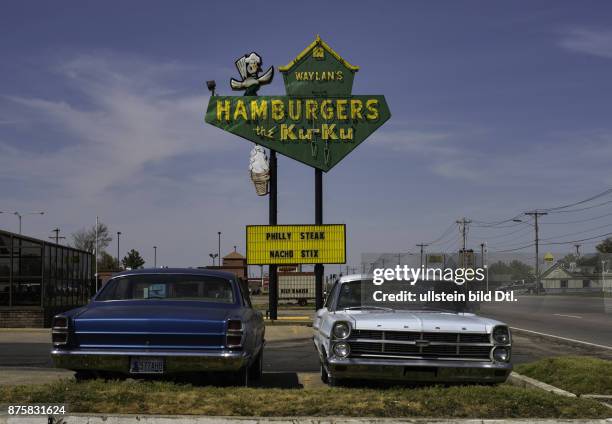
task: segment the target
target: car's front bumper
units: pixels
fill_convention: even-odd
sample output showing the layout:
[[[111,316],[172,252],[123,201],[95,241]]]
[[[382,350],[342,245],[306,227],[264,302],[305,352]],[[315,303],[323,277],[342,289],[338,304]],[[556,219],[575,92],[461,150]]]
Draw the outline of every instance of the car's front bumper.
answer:
[[[512,364],[486,361],[438,360],[424,360],[418,359],[402,360],[388,359],[354,358],[342,359],[333,357],[328,359],[327,367],[329,372],[338,379],[400,380],[410,382],[441,382],[456,383],[465,382],[500,383],[505,381],[512,370]]]
[[[161,350],[131,350],[115,349],[111,350],[71,349],[53,349],[51,354],[55,367],[73,370],[85,370],[130,373],[130,357],[164,357],[164,373],[170,374],[192,372],[236,371],[248,365],[251,356],[247,352],[223,350],[213,351]]]

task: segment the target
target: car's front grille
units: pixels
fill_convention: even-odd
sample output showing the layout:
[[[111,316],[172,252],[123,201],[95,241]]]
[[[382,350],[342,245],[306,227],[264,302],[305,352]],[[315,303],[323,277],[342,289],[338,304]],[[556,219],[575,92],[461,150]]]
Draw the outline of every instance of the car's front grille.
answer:
[[[425,358],[489,360],[491,347],[490,334],[484,333],[423,332],[404,331],[361,330],[356,329],[351,332],[348,340],[351,350],[351,356],[361,356],[414,357]]]

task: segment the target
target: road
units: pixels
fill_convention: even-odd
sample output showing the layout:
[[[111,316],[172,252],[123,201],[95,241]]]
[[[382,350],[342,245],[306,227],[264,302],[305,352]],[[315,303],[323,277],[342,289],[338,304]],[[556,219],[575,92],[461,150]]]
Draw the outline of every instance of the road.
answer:
[[[572,296],[550,296],[522,296],[515,302],[482,303],[480,314],[498,319],[514,327],[610,347],[612,350],[612,314],[604,312],[604,299],[600,297]]]

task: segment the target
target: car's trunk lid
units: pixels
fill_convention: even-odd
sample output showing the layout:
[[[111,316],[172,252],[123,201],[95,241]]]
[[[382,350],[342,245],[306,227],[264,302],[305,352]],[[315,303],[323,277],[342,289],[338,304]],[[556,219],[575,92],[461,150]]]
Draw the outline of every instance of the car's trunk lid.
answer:
[[[74,321],[76,343],[80,348],[127,349],[209,349],[222,348],[225,343],[226,320],[232,309],[227,306],[201,302],[181,301],[146,300],[142,301],[117,301],[101,302],[77,316]]]

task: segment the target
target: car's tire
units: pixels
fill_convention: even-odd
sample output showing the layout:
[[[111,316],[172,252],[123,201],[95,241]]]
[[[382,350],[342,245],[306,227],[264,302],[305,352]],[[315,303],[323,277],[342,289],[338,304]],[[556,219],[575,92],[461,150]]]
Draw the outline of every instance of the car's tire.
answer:
[[[263,373],[263,347],[251,365],[248,370],[249,375],[249,379],[254,381],[262,379]]]

